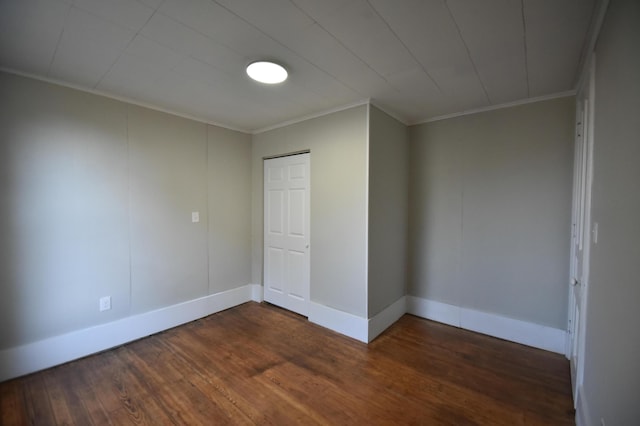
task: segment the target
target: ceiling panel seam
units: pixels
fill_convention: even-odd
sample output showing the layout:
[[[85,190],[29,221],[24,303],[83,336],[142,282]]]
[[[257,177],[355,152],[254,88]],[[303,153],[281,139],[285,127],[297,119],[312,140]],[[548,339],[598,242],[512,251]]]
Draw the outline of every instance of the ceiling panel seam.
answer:
[[[440,86],[427,70],[423,64],[419,61],[413,53],[404,42],[397,34],[388,22],[380,13],[373,4],[371,4],[370,0],[366,0],[368,4],[371,8],[378,16],[381,20],[386,25],[389,30],[410,55],[418,66],[419,66],[435,86],[441,94],[443,92]]]
[[[97,82],[93,87],[94,89],[98,87],[120,59],[127,50],[133,41],[137,38],[140,33],[146,26],[155,15],[159,9],[154,9],[154,10],[142,26],[140,26],[133,36],[122,50],[114,60],[106,71],[102,74]]]
[[[472,57],[468,46],[463,36],[458,23],[454,15],[451,10],[447,1],[445,0],[445,5],[448,12],[452,20],[455,25],[457,32],[465,48],[467,55],[482,89],[488,103],[493,104],[490,97],[483,82],[476,65]]]
[[[300,55],[300,54],[267,33],[242,16],[236,13],[223,4],[213,0],[215,3],[255,29],[269,39],[286,49],[294,55],[319,70],[342,84],[346,87],[359,95],[364,96],[360,91],[354,88],[315,63]],[[330,35],[335,38],[332,34],[327,31],[301,9],[296,5],[291,3],[311,19],[322,29]],[[364,63],[359,57],[358,59]],[[365,65],[369,65],[365,63]]]
[[[241,57],[246,57],[243,53],[228,45],[218,40],[214,40],[208,35],[199,29],[189,25],[184,22],[166,14],[158,9],[158,16],[162,16],[180,26],[182,26],[195,33],[205,38],[209,41],[225,48]],[[147,34],[140,34],[141,37],[145,37],[157,44],[180,55],[183,55],[205,65],[213,68],[231,77],[232,75],[223,68],[213,63],[201,59],[190,53],[184,54],[178,49],[163,41],[159,41],[158,39]],[[143,31],[147,24],[139,31]]]
[[[391,89],[399,93],[399,91],[389,83],[387,79],[380,73],[376,70],[367,62],[360,57],[341,41],[338,37],[328,30],[305,11],[292,1],[292,4],[308,17],[313,20],[316,25],[325,32],[331,37],[341,46],[347,51],[355,58],[381,78]],[[348,85],[336,77],[336,79],[349,87]],[[362,95],[358,90],[352,89],[356,92]]]
[[[69,5],[69,7],[67,8],[61,31],[59,33],[55,48],[50,60],[47,70],[46,75],[50,75],[51,69],[55,60],[58,50],[64,34],[70,12],[73,5]]]

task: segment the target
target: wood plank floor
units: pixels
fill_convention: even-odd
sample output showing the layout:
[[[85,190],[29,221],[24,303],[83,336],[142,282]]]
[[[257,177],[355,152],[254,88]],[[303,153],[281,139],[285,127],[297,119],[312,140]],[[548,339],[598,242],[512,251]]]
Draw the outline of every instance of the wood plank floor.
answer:
[[[507,342],[406,315],[368,346],[315,325],[296,315],[269,305],[249,303],[91,357],[0,384],[0,425],[40,424],[113,425],[136,424],[164,425],[261,424],[324,424],[526,425],[574,425],[568,361],[562,356]]]

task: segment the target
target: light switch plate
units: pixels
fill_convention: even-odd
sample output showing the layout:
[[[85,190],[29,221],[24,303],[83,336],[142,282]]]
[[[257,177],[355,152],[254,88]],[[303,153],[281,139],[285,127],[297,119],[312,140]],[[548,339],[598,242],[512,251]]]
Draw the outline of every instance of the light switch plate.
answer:
[[[192,212],[192,222],[194,223],[198,223],[199,221],[199,212],[195,211],[197,212]]]

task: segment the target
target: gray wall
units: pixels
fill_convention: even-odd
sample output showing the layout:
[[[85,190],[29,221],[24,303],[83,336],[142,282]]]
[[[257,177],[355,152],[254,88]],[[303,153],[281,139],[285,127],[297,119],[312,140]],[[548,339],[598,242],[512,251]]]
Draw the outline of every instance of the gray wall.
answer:
[[[253,139],[252,160],[253,201],[252,206],[253,282],[262,284],[263,246],[263,158],[310,149],[311,243],[311,275],[310,292],[312,301],[366,319],[367,312],[367,106],[360,106],[255,135]]]
[[[368,315],[371,318],[405,295],[406,289],[408,218],[408,135],[406,126],[375,107],[371,105],[369,117],[369,206]]]
[[[251,139],[249,135],[214,126],[208,126],[208,183],[209,241],[209,292],[214,293],[239,287],[251,283]]]
[[[128,116],[130,207],[131,280],[131,301],[132,313],[143,312],[206,295],[208,291],[207,264],[207,150],[206,125],[166,114],[142,108],[130,106]],[[191,223],[191,211],[203,212],[203,220],[198,223]]]
[[[410,127],[410,275],[409,294],[428,299],[557,328],[566,328],[571,199],[574,98],[563,98],[429,123]]]
[[[250,136],[134,106],[102,97],[0,72],[0,325],[0,350],[153,309],[248,284],[251,266],[250,237]],[[113,310],[98,312],[98,298],[111,294]],[[191,211],[200,211],[201,223],[191,223]]]
[[[599,223],[598,241],[591,249],[589,300],[586,314],[585,369],[583,389],[592,426],[598,424],[603,417],[607,425],[625,425],[638,424],[640,417],[640,405],[638,401],[640,393],[640,258],[640,189],[640,82],[640,2],[611,0],[596,48],[595,138],[594,153],[594,178],[592,192],[592,220]]]

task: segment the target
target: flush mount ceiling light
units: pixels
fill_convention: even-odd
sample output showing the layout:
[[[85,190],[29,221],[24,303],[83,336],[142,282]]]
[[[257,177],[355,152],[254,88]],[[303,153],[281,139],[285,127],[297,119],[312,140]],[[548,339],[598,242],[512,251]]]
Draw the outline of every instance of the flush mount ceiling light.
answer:
[[[275,84],[280,83],[287,79],[288,75],[286,69],[282,66],[273,62],[267,61],[257,61],[248,65],[246,69],[247,74],[254,80],[266,84]]]

